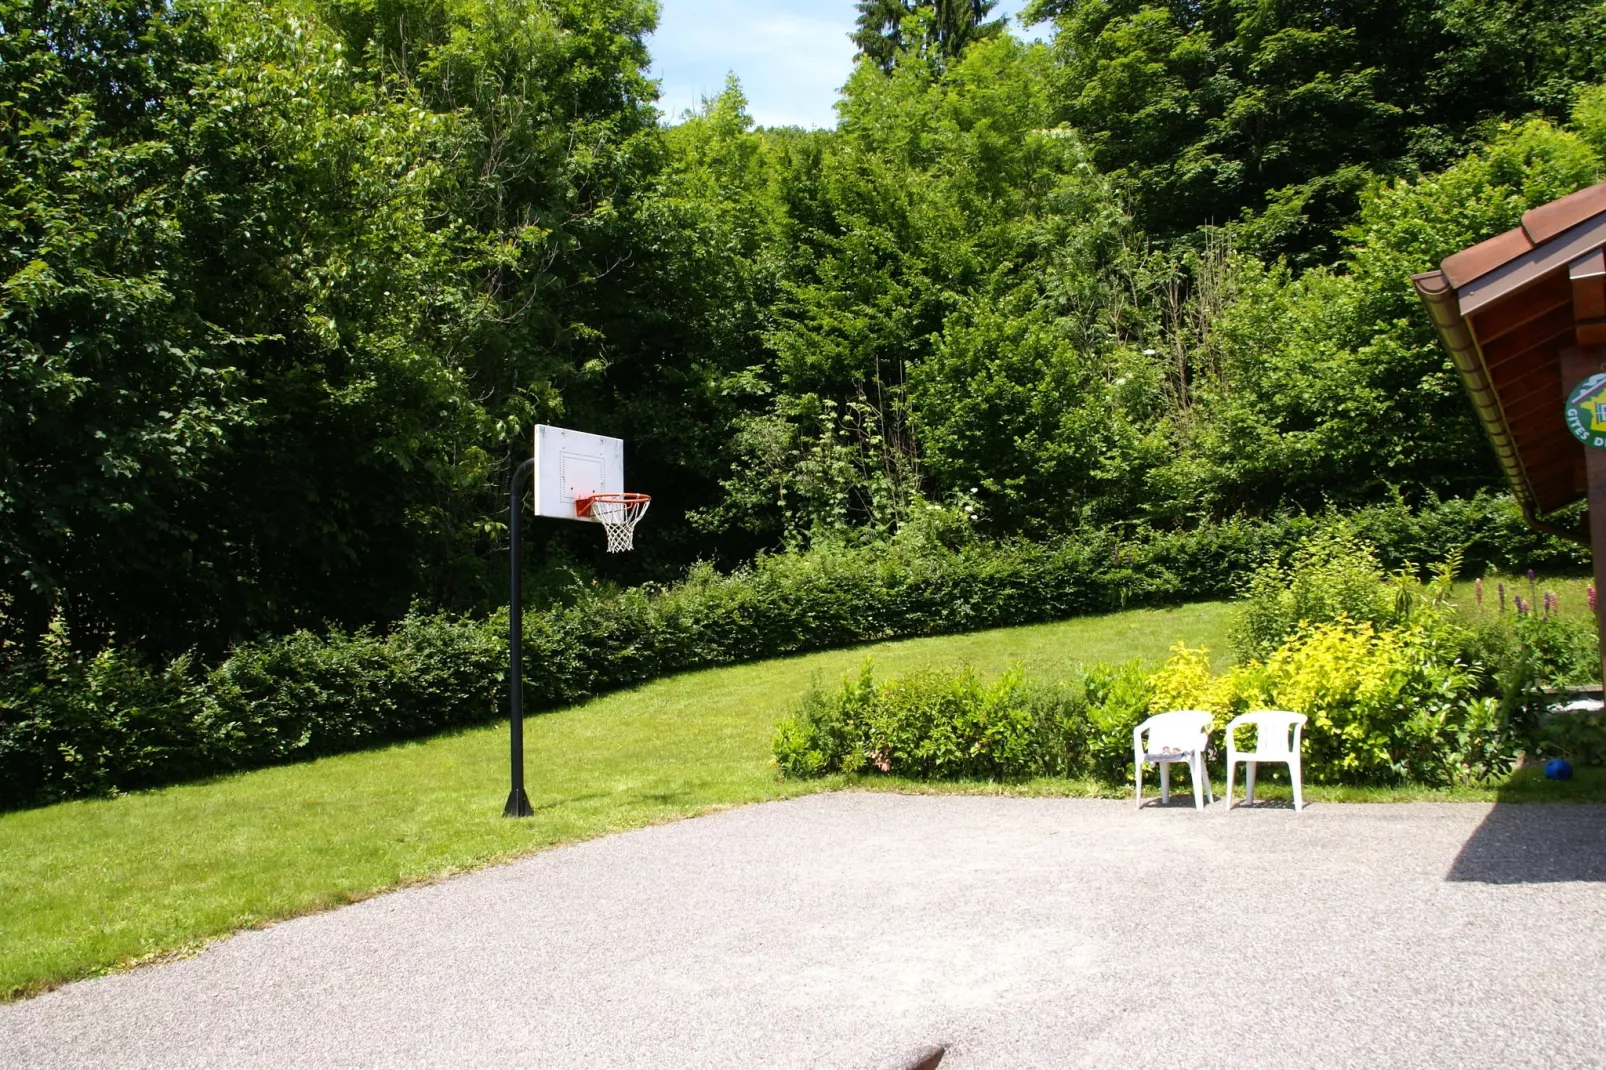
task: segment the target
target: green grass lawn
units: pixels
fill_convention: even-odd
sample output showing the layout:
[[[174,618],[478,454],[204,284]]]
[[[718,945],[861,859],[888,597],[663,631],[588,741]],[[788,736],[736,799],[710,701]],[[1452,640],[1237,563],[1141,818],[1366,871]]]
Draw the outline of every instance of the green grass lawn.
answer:
[[[1107,793],[1111,788],[1091,782],[1045,780],[1016,785],[938,785],[838,778],[800,784],[779,781],[769,756],[774,727],[813,679],[832,684],[870,654],[882,673],[965,662],[990,675],[1019,662],[1032,674],[1052,679],[1083,663],[1139,658],[1158,664],[1176,640],[1210,647],[1226,665],[1227,605],[1207,603],[1166,610],[1142,610],[1055,624],[892,643],[680,675],[527,721],[528,781],[535,817],[521,822],[499,818],[506,791],[506,728],[498,725],[411,743],[122,797],[0,814],[0,994],[12,998],[119,965],[190,949],[219,934],[319,909],[556,844],[730,806],[842,787],[1063,795]],[[1606,777],[1587,769],[1570,785],[1555,785],[1523,769],[1507,784],[1488,790],[1307,789],[1310,800],[1606,798]]]

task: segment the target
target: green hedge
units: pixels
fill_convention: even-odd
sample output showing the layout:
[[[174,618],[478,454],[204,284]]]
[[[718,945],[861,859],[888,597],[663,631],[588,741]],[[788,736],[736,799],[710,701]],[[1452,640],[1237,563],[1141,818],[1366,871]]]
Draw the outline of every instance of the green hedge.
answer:
[[[699,565],[679,584],[586,597],[574,604],[526,616],[526,694],[531,709],[562,705],[670,673],[896,637],[962,632],[1233,593],[1252,567],[1280,556],[1331,517],[1299,516],[1213,525],[1189,532],[1150,533],[1079,532],[1052,546],[964,538],[951,545],[920,531],[875,546],[820,545],[806,552],[771,555],[728,575]],[[239,645],[220,666],[199,666],[189,659],[152,667],[113,647],[92,655],[75,651],[63,624],[27,656],[0,651],[0,809],[135,789],[218,773],[319,756],[489,721],[504,707],[505,611],[483,621],[414,613],[386,635],[306,632]],[[1378,548],[1386,564],[1435,560],[1464,547],[1468,568],[1577,568],[1586,559],[1582,548],[1529,532],[1508,502],[1485,497],[1417,510],[1392,505],[1348,516]]]
[[[9,666],[0,689],[0,809],[147,787],[211,774],[321,756],[486,721],[495,711],[495,697],[507,645],[491,622],[412,615],[386,636],[298,633],[276,640],[240,645],[222,665],[206,670],[184,657],[160,668],[146,667],[114,647],[87,658],[74,653],[59,623],[48,637],[41,657]]]

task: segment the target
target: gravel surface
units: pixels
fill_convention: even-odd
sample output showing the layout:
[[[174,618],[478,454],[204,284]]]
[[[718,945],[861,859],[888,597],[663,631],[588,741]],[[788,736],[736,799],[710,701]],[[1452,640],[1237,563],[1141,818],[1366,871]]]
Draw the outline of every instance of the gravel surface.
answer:
[[[1606,1062],[1606,806],[1404,804],[1193,812],[1191,801],[1137,811],[1117,801],[851,794],[812,796],[614,836],[226,939],[190,959],[79,983],[0,1010],[0,1064],[7,1066],[152,1066],[899,1067],[936,1042],[949,1047],[941,1067],[1208,1066],[1583,1066]]]

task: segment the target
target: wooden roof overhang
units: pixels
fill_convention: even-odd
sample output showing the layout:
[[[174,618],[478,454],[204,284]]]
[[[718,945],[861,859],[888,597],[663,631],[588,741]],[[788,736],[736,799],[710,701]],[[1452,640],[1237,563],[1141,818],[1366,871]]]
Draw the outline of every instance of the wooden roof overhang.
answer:
[[[1530,524],[1587,543],[1587,535],[1546,524],[1539,518],[1586,496],[1585,447],[1569,433],[1564,420],[1564,355],[1581,347],[1606,347],[1606,186],[1605,181],[1523,214],[1521,226],[1445,258],[1439,270],[1412,276],[1415,287],[1468,390],[1475,409],[1507,479]]]

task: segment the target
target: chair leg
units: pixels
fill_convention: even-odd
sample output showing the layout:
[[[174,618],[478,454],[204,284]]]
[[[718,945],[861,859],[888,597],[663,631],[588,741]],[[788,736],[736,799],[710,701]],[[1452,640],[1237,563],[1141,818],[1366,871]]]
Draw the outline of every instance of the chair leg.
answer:
[[[1198,755],[1198,764],[1200,776],[1202,780],[1205,796],[1208,802],[1214,804],[1213,789],[1205,756],[1202,752]]]
[[[1134,767],[1135,793],[1135,806],[1140,809],[1141,805],[1143,773],[1143,763],[1140,755],[1135,758]]]
[[[1161,796],[1162,804],[1168,803],[1169,799],[1171,766],[1170,762],[1160,762]]]
[[[1196,754],[1189,760],[1190,776],[1196,811],[1204,809],[1203,794],[1203,787],[1201,781],[1200,769],[1203,760]]]
[[[1245,763],[1246,765],[1246,792],[1245,801],[1246,805],[1253,803],[1253,796],[1256,779],[1257,767],[1258,763],[1254,761],[1249,761]]]
[[[1235,762],[1233,756],[1229,753],[1226,770],[1226,784],[1225,799],[1226,809],[1231,810],[1233,798],[1234,774]]]
[[[1296,760],[1289,763],[1290,778],[1292,783],[1294,806],[1296,813],[1301,811],[1303,806],[1302,793],[1302,780],[1300,763]]]

